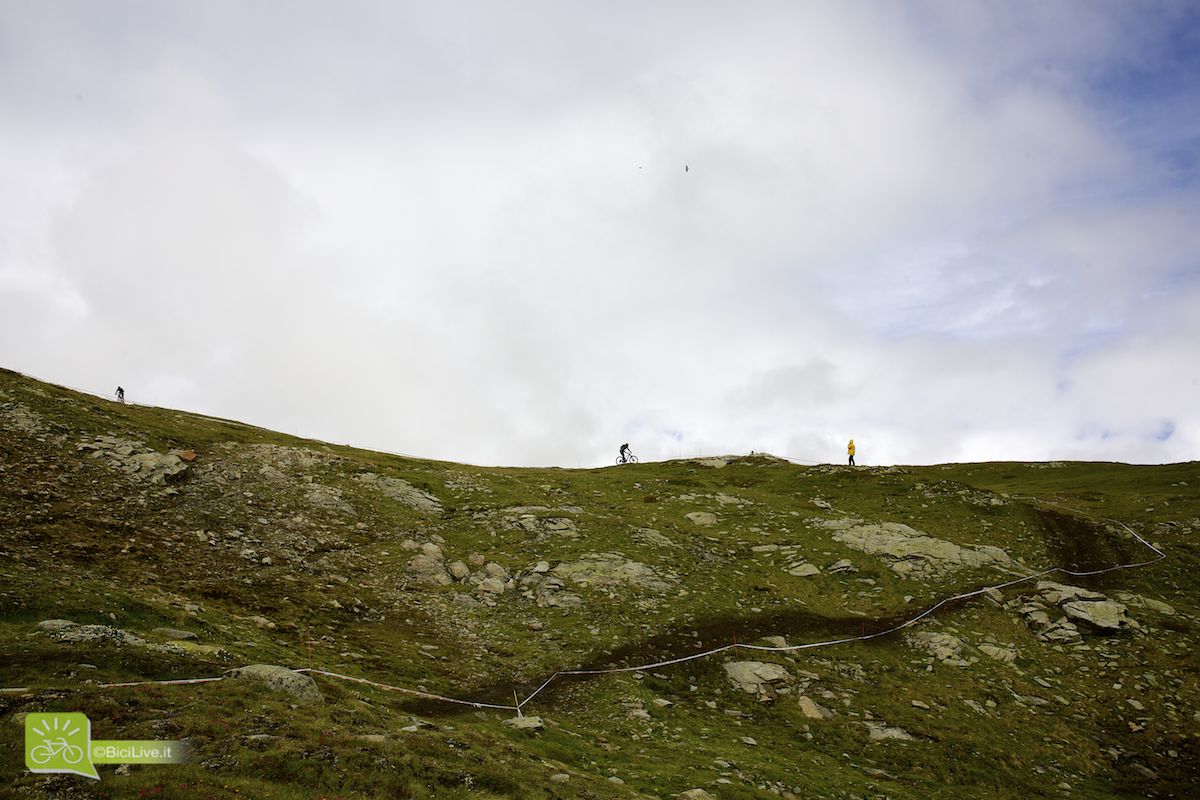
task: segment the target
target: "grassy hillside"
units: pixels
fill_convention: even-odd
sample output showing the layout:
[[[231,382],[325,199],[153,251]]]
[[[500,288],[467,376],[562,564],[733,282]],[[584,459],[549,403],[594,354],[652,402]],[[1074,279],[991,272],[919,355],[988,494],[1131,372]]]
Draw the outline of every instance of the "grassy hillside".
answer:
[[[175,410],[119,405],[1,371],[0,376],[0,686],[23,689],[0,694],[0,792],[19,797],[393,797],[666,798],[697,788],[715,797],[1183,797],[1200,795],[1200,696],[1197,645],[1200,465],[1040,464],[996,463],[893,468],[802,467],[766,456],[674,461],[592,470],[486,468],[405,458],[316,442]],[[1161,547],[1168,557],[1149,566],[1078,579],[1049,575],[1074,591],[1028,582],[947,606],[906,632],[808,650],[734,650],[668,667],[557,680],[522,707],[545,724],[535,732],[504,724],[514,712],[457,705],[316,675],[322,702],[308,703],[250,680],[102,689],[101,683],[210,676],[249,664],[311,667],[425,692],[504,705],[524,699],[557,670],[644,664],[727,644],[792,645],[884,631],[951,595],[1061,565],[1082,571],[1154,557],[1121,524]],[[188,739],[195,753],[186,766],[101,767],[102,781],[30,774],[23,766],[23,714],[46,710],[84,711],[98,739]],[[1101,609],[1116,615],[1109,628],[1087,620]]]

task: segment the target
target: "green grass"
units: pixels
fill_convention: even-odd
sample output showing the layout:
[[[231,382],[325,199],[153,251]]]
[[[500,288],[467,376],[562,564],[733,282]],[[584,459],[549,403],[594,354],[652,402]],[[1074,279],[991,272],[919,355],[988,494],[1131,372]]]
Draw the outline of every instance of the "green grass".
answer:
[[[317,442],[173,410],[117,405],[0,371],[0,686],[31,686],[29,693],[1,695],[0,785],[17,796],[158,797],[667,797],[701,786],[722,798],[766,797],[789,791],[803,797],[1063,797],[1108,798],[1198,793],[1196,638],[1200,469],[1196,463],[1148,467],[1113,464],[963,464],[895,469],[802,467],[764,457],[742,458],[719,470],[688,460],[591,470],[488,468],[406,458]],[[765,704],[729,685],[719,656],[643,673],[561,681],[525,709],[548,720],[546,730],[533,736],[502,725],[503,713],[415,705],[403,695],[320,678],[324,704],[292,707],[286,697],[240,683],[102,690],[97,682],[213,675],[246,662],[314,666],[412,688],[508,703],[557,670],[607,662],[617,652],[636,662],[775,633],[796,643],[879,629],[961,590],[1007,577],[982,570],[923,581],[902,578],[882,562],[834,541],[820,520],[898,521],[960,545],[996,545],[1034,570],[1063,558],[1141,553],[1107,518],[1130,525],[1170,553],[1163,563],[1090,582],[1104,592],[1131,591],[1172,604],[1175,616],[1134,608],[1142,633],[1087,637],[1088,650],[1055,649],[1039,641],[1014,613],[981,599],[946,609],[921,630],[951,631],[973,646],[993,639],[1016,647],[1020,659],[1010,667],[977,652],[970,668],[946,666],[895,637],[789,654],[740,652],[728,658],[777,661],[794,674],[816,673],[807,691],[838,714],[832,721],[805,720],[791,693]],[[543,608],[512,590],[491,607],[463,605],[469,586],[420,586],[407,574],[405,540],[424,542],[442,538],[448,562],[477,554],[514,572],[610,551],[646,564],[673,581],[668,592],[569,586],[585,600],[579,609]],[[98,738],[189,738],[197,756],[187,766],[102,768],[102,782],[21,770],[20,727],[7,721],[26,711],[85,710]],[[186,480],[171,487],[142,485],[75,450],[78,442],[109,433],[166,449],[193,449],[199,456]],[[226,656],[177,655],[113,644],[65,645],[34,631],[48,617],[111,625],[151,638],[155,626],[184,627]],[[353,476],[367,471],[404,480],[441,500],[442,515],[425,514],[360,484]],[[786,545],[820,568],[847,557],[856,573],[792,577],[781,551],[755,552],[759,545]],[[515,526],[505,508],[543,506],[533,517],[574,519],[577,538]],[[868,718],[906,729],[916,742],[870,741]],[[308,481],[338,490],[350,510],[313,505]],[[37,432],[6,426],[5,409],[18,404],[41,420]],[[315,453],[308,467],[256,444]],[[699,528],[685,516],[694,510],[717,513],[717,525]],[[1068,506],[1063,523],[1027,496]],[[671,546],[635,537],[639,529],[655,529]],[[433,724],[408,733],[414,708]]]

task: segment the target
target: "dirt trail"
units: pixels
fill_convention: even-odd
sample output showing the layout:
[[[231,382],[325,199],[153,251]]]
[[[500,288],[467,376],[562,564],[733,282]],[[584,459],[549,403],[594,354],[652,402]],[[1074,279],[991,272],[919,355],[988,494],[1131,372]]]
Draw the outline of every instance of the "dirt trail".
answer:
[[[1101,569],[1117,564],[1125,564],[1137,560],[1130,541],[1121,535],[1110,532],[1102,523],[1059,512],[1037,508],[1035,513],[1044,530],[1046,543],[1054,564],[1071,570],[1084,571]],[[1123,572],[1118,570],[1100,575],[1080,578],[1064,576],[1058,580],[1091,588],[1114,587],[1124,584]]]

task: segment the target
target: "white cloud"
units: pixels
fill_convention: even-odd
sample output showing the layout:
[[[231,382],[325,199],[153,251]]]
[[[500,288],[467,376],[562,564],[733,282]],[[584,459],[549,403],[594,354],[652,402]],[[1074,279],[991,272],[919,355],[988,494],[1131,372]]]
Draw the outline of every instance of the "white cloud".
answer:
[[[622,440],[646,457],[750,448],[837,461],[853,435],[864,463],[958,459],[1087,457],[1156,460],[1195,457],[1200,389],[1185,377],[1195,331],[1183,310],[1196,304],[1196,185],[1160,157],[1182,103],[1165,96],[1154,117],[1169,132],[1133,137],[1118,101],[1103,90],[1105,69],[1145,68],[1143,49],[1164,33],[1161,21],[1132,19],[1120,6],[929,3],[885,6],[684,4],[651,6],[362,4],[336,13],[316,4],[247,8],[217,3],[96,16],[37,7],[2,13],[12,41],[0,97],[14,112],[0,151],[0,231],[0,360],[37,375],[103,391],[123,382],[132,400],[170,404],[339,441],[454,460],[570,466],[607,463]]]

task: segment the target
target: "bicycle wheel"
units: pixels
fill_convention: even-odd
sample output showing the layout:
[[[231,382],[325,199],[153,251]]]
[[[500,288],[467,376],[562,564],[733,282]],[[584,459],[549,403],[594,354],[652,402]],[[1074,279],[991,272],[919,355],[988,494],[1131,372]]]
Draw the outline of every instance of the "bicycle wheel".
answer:
[[[30,759],[35,763],[40,765],[49,762],[51,758],[56,754],[51,750],[48,745],[40,745],[34,747],[30,752]]]
[[[64,749],[62,753],[64,760],[69,764],[77,764],[82,760],[84,754],[82,748],[72,745],[68,745]]]
[[[636,456],[631,454],[629,457],[629,463],[638,463],[638,459]]]

